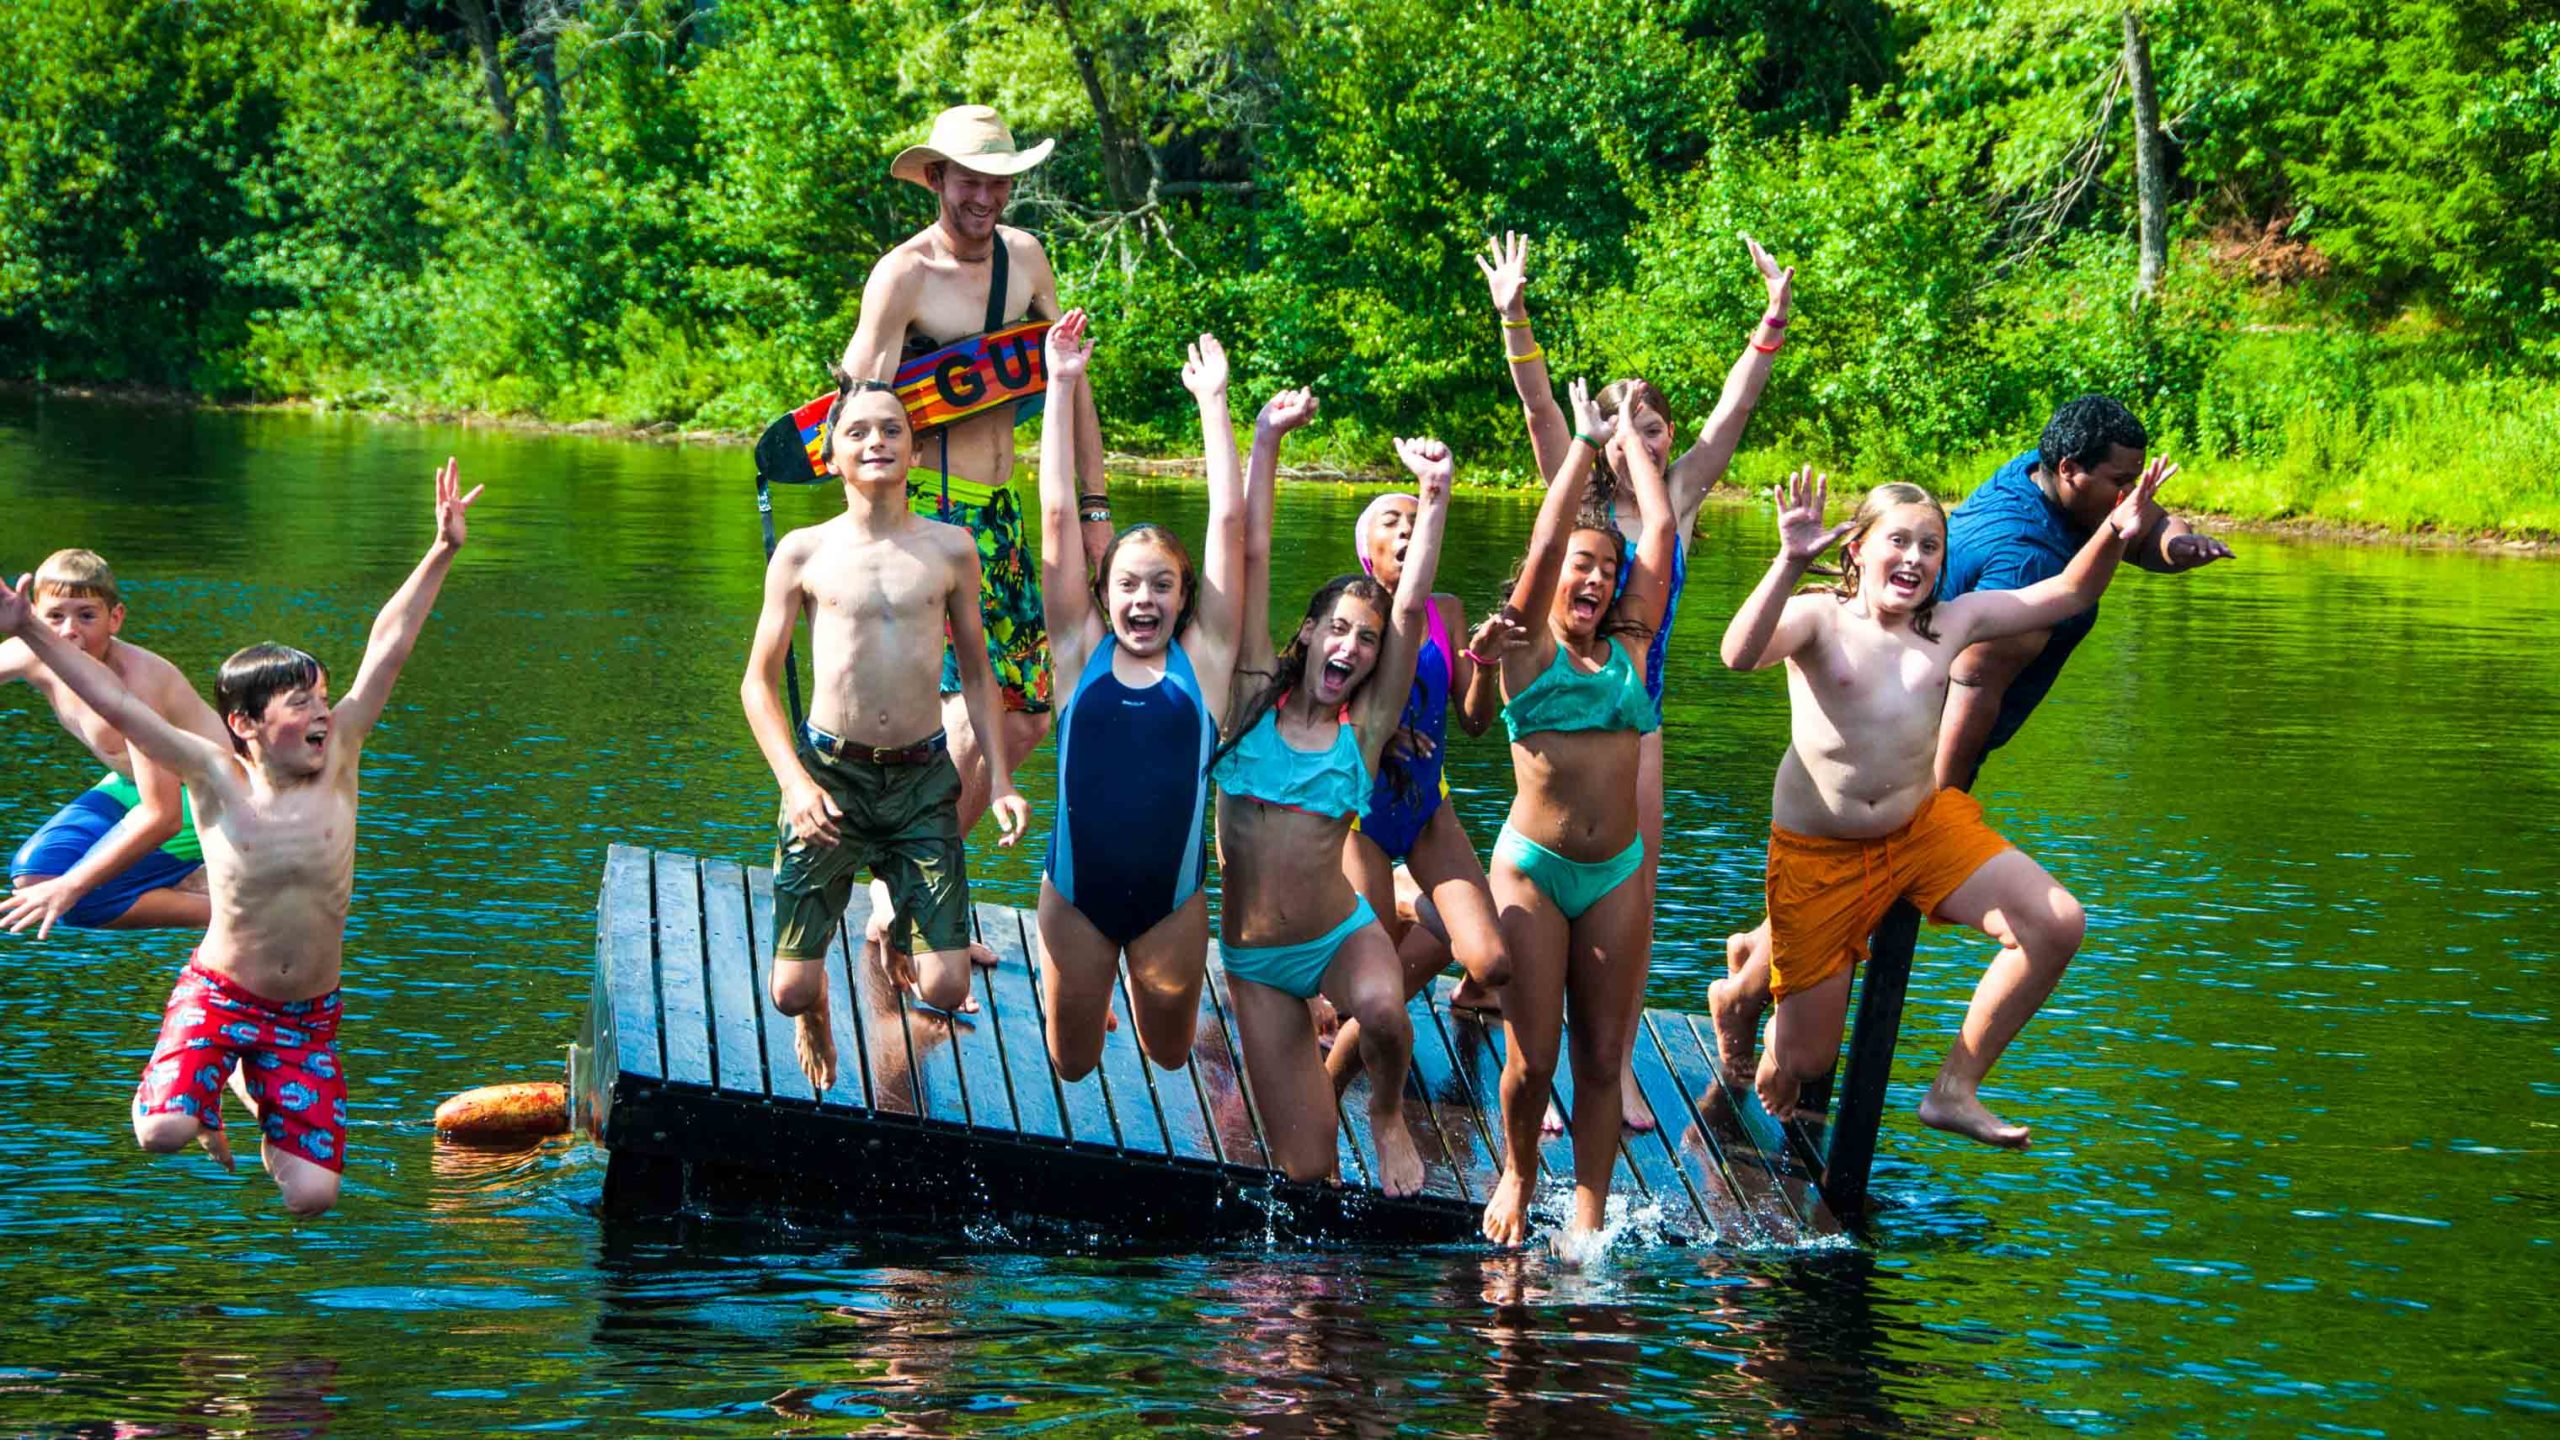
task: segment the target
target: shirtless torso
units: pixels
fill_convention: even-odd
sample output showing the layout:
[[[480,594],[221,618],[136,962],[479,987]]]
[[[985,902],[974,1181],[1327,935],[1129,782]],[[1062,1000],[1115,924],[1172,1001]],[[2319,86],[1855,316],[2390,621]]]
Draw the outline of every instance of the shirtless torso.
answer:
[[[890,509],[866,525],[850,513],[788,535],[776,551],[776,566],[810,607],[813,681],[810,723],[848,740],[871,746],[905,746],[941,727],[942,709],[930,679],[938,673],[954,594],[975,599],[975,548],[966,530]]]
[[[1060,315],[1054,276],[1039,241],[1025,231],[997,226],[993,246],[965,255],[938,224],[917,233],[882,257],[866,282],[859,324],[842,360],[844,371],[855,377],[891,381],[901,361],[1027,318],[1054,320]],[[937,430],[926,439],[925,464],[997,489],[1010,484],[1016,461],[1015,406],[1002,405]],[[1004,269],[1005,290],[1000,297],[994,291],[998,268]],[[1004,265],[997,266],[995,246],[1002,246]]]

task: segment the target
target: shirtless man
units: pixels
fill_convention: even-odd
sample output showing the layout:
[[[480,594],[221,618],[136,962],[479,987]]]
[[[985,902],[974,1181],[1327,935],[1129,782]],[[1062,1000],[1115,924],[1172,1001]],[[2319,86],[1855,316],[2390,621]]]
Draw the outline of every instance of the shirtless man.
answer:
[[[1054,321],[1063,315],[1049,261],[1034,235],[1000,225],[1015,178],[1046,160],[1054,140],[1017,151],[1009,129],[989,106],[962,106],[938,115],[926,144],[908,147],[892,162],[891,175],[931,189],[940,201],[937,221],[881,257],[866,282],[858,325],[841,362],[845,376],[889,382],[902,360],[1030,318]],[[981,605],[985,645],[1000,693],[1003,753],[1017,762],[1040,744],[1051,727],[1051,671],[1037,571],[1024,535],[1024,508],[1014,490],[1016,406],[1001,405],[925,434],[909,497],[917,513],[963,526],[974,535],[983,577]],[[941,671],[942,723],[963,783],[958,817],[964,836],[985,812],[994,793],[987,733],[967,711],[957,659],[946,657]],[[1103,441],[1089,386],[1075,394],[1079,518],[1089,566],[1097,566],[1114,533],[1105,487]]]
[[[84,744],[109,773],[47,821],[14,855],[10,868],[14,891],[0,903],[0,925],[16,933],[34,925],[43,939],[55,924],[93,928],[204,928],[211,916],[203,878],[203,862],[178,775],[129,745],[123,735],[42,664],[24,641],[0,641],[0,684],[23,680],[42,694],[65,729]],[[134,696],[171,724],[227,745],[223,726],[174,664],[119,637],[126,615],[115,576],[103,558],[88,550],[66,549],[47,558],[34,574],[31,599],[38,624],[107,667]]]
[[[237,651],[221,667],[216,693],[227,745],[171,723],[105,665],[37,620],[28,585],[0,592],[0,633],[11,633],[139,753],[178,775],[191,793],[209,884],[211,916],[205,938],[179,977],[133,1103],[135,1135],[145,1150],[167,1154],[197,1140],[228,1166],[217,1101],[233,1067],[245,1062],[245,1090],[258,1112],[264,1163],[293,1215],[316,1216],[336,1203],[345,1150],[345,1077],[335,1044],[345,922],[351,897],[361,752],[465,539],[467,511],[481,491],[461,495],[451,460],[436,476],[436,535],[424,558],[377,617],[355,683],[333,708],[324,666],[303,651],[268,642]]]
[[[967,530],[914,515],[905,502],[918,445],[903,404],[888,384],[846,380],[828,417],[823,459],[844,484],[847,513],[783,537],[770,563],[741,699],[751,731],[782,792],[774,873],[776,936],[771,995],[778,1010],[797,1019],[797,1058],[816,1091],[833,1088],[837,1059],[827,1000],[824,955],[861,868],[879,881],[870,956],[925,1004],[946,1011],[971,1009],[969,959],[970,907],[958,812],[961,788],[933,687],[947,636],[957,653],[968,717],[986,735],[1000,845],[1014,844],[1028,824],[1028,807],[1013,787],[1001,732],[988,731],[996,694],[979,618],[980,555]],[[811,614],[813,688],[808,720],[794,737],[779,694],[793,629],[804,608]]]

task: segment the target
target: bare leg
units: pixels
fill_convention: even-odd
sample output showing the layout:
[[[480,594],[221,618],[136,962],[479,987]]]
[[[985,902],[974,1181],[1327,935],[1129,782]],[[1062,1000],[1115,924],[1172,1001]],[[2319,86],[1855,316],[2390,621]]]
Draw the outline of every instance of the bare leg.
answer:
[[[1381,1173],[1375,1178],[1388,1196],[1418,1194],[1424,1179],[1424,1163],[1403,1114],[1403,1096],[1412,1057],[1413,1034],[1396,953],[1382,928],[1363,926],[1344,941],[1322,978],[1322,989],[1347,1018],[1336,1045],[1337,1053],[1356,1044],[1370,1080],[1371,1131]]]
[[[1650,920],[1657,894],[1665,818],[1663,732],[1658,728],[1640,738],[1638,803],[1639,831],[1645,847],[1640,877],[1646,918],[1646,948],[1649,962]],[[1656,1123],[1632,1074],[1632,1051],[1630,1047],[1619,1078],[1618,1090],[1624,1127],[1641,1132],[1652,1130]],[[1639,983],[1627,1000],[1630,1010],[1628,1034],[1642,1021],[1643,987]]]
[[[1709,990],[1710,1009],[1716,1035],[1719,1065],[1728,1077],[1737,1077],[1750,1067],[1758,1024],[1768,1002],[1769,923],[1765,916],[1754,930],[1730,934],[1727,941],[1728,976],[1711,983]]]
[[[1274,1163],[1293,1180],[1314,1183],[1334,1174],[1338,1126],[1333,1095],[1316,1052],[1312,1026],[1305,1002],[1283,991],[1230,974],[1229,983],[1248,1079]]]
[[[299,1218],[312,1218],[324,1213],[335,1205],[340,1192],[340,1175],[323,1166],[271,1144],[261,1143],[262,1164],[278,1186],[288,1211]]]
[[[975,1013],[980,1007],[973,990],[971,954],[967,947],[921,952],[912,957],[911,993],[922,1005],[951,1014]]]
[[[1200,998],[1205,980],[1205,956],[1208,934],[1206,891],[1196,891],[1182,905],[1132,941],[1127,948],[1127,982],[1137,1037],[1142,1051],[1160,1068],[1179,1071],[1188,1062],[1198,1033]]]
[[[1062,1079],[1073,1082],[1091,1073],[1100,1062],[1113,987],[1117,979],[1119,950],[1043,878],[1039,900],[1037,937],[1046,1001],[1046,1037],[1051,1065]]]
[[[2023,1149],[2029,1144],[2029,1127],[2007,1123],[1987,1109],[1977,1096],[1980,1083],[2009,1044],[2050,995],[2085,937],[2085,915],[2078,901],[2030,857],[2014,849],[1993,857],[1939,906],[1936,913],[1947,922],[1974,925],[2001,946],[1976,990],[1958,1038],[1918,1110],[1924,1123],[1992,1145]]]
[[[796,1020],[795,1050],[799,1065],[815,1091],[823,1093],[833,1088],[837,1063],[836,1044],[827,1003],[827,981],[823,958],[803,960],[777,956],[773,964],[770,997],[778,1011]]]
[[[1649,964],[1652,918],[1649,889],[1637,880],[1610,892],[1572,922],[1565,990],[1571,1021],[1571,1062],[1575,1085],[1572,1124],[1576,1178],[1575,1213],[1562,1250],[1570,1254],[1604,1229],[1609,1188],[1620,1147],[1625,1104],[1618,1092],[1629,1069]]]
[[[1547,1112],[1561,1040],[1564,979],[1570,934],[1566,920],[1543,893],[1508,862],[1497,859],[1489,878],[1513,971],[1505,991],[1504,1020],[1508,1051],[1500,1085],[1504,1150],[1501,1176],[1484,1212],[1482,1231],[1496,1245],[1517,1246],[1527,1239],[1528,1211],[1537,1172],[1541,1120]]]
[[[1416,923],[1406,927],[1397,949],[1407,999],[1422,993],[1455,956],[1467,975],[1450,1003],[1466,1008],[1499,1008],[1489,989],[1509,983],[1510,962],[1487,880],[1452,806],[1443,804],[1426,825],[1406,865],[1407,876],[1427,893],[1416,898],[1417,922],[1427,916],[1434,924]],[[1345,869],[1381,916],[1380,895],[1398,899],[1395,872],[1382,848],[1356,831],[1346,841]],[[1340,1092],[1360,1066],[1356,1046],[1337,1043],[1327,1065]],[[1356,1029],[1344,1031],[1356,1040]]]
[[[1838,1058],[1854,967],[1845,966],[1837,973],[1812,986],[1797,990],[1776,1003],[1771,1020],[1769,1039],[1755,1078],[1755,1088],[1766,1111],[1782,1122],[1794,1118],[1802,1081],[1828,1073]]]
[[[971,834],[991,805],[991,771],[977,733],[969,725],[964,697],[956,692],[942,695],[943,724],[951,757],[963,781],[957,815],[963,837]],[[1009,767],[1019,768],[1030,753],[1050,734],[1052,713],[1001,710],[998,722],[1003,729]],[[972,942],[968,957],[971,963],[992,969],[998,962],[993,952],[982,944]]]

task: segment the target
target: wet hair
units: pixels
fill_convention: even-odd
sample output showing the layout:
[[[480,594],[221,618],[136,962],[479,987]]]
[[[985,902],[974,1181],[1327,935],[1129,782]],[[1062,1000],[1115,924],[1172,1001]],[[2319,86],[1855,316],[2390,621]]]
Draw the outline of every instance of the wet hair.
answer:
[[[1859,544],[1887,510],[1900,505],[1925,505],[1937,515],[1941,530],[1943,566],[1946,513],[1940,501],[1923,487],[1903,482],[1889,482],[1873,487],[1861,501],[1852,518],[1856,528],[1843,540],[1844,563],[1840,566],[1837,580],[1829,589],[1843,604],[1857,595],[1860,581],[1859,565],[1845,561],[1847,547]],[[1922,637],[1933,642],[1940,639],[1933,627],[1937,593],[1934,585],[1913,612],[1912,629]]]
[[[72,548],[56,551],[45,559],[34,573],[31,598],[40,599],[49,595],[68,598],[97,599],[112,608],[122,604],[116,578],[104,558],[91,550]]]
[[[1606,510],[1586,502],[1567,533],[1568,549],[1571,535],[1587,531],[1608,535],[1613,547],[1618,580],[1597,633],[1603,636],[1638,635],[1649,641],[1653,630],[1638,618],[1621,614],[1619,608],[1635,558],[1634,544],[1616,527]],[[1491,611],[1507,612],[1527,565],[1525,553],[1514,564],[1499,593],[1491,602]],[[1514,616],[1516,623],[1532,623],[1529,617]],[[1545,617],[1537,617],[1536,623],[1545,623]]]
[[[836,397],[830,405],[822,435],[820,461],[831,466],[834,440],[838,421],[847,402],[854,394],[883,393],[896,397],[895,386],[875,379],[853,377],[839,368],[835,372],[838,388]]]
[[[246,716],[253,724],[261,719],[270,701],[279,694],[321,682],[327,671],[317,658],[300,649],[274,642],[261,642],[235,652],[222,663],[216,681],[216,708],[226,724],[233,715]],[[234,731],[231,738],[236,752],[246,755],[248,743]]]
[[[2058,476],[2059,464],[2069,459],[2085,470],[2097,467],[2119,446],[2139,451],[2148,449],[2148,435],[2140,421],[2121,402],[2104,395],[2088,395],[2066,402],[2053,413],[2039,439],[2039,465],[2048,475]]]
[[[1105,629],[1109,629],[1107,591],[1113,563],[1122,545],[1133,541],[1153,545],[1165,551],[1174,562],[1182,588],[1182,599],[1171,633],[1179,641],[1195,615],[1200,593],[1199,575],[1189,552],[1172,530],[1154,522],[1138,522],[1118,532],[1105,548],[1089,582],[1095,606],[1105,617]]]
[[[1308,624],[1330,616],[1341,599],[1347,596],[1374,606],[1381,616],[1382,626],[1391,619],[1392,601],[1387,589],[1365,574],[1340,574],[1314,592],[1303,618],[1286,645],[1278,652],[1272,672],[1238,671],[1238,675],[1264,675],[1264,684],[1233,718],[1228,735],[1211,758],[1212,767],[1227,755],[1256,724],[1303,681],[1307,650],[1305,632]],[[1364,689],[1374,674],[1360,683]]]
[[[1614,380],[1602,388],[1594,402],[1602,415],[1626,423],[1630,420],[1629,401],[1633,400],[1638,407],[1651,409],[1670,423],[1670,411],[1663,395],[1650,381],[1639,378]],[[1586,504],[1596,506],[1604,516],[1613,515],[1621,481],[1603,450],[1595,455]]]

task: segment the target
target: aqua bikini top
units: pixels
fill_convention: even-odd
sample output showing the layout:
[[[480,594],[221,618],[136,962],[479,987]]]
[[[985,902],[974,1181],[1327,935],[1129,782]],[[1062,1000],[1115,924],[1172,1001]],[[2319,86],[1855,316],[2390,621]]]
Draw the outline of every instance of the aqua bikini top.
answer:
[[[1215,765],[1211,776],[1226,793],[1329,818],[1358,815],[1372,792],[1373,779],[1362,757],[1356,727],[1346,719],[1339,725],[1333,744],[1323,751],[1306,751],[1287,744],[1277,726],[1278,705],[1272,706]]]
[[[1645,734],[1657,730],[1661,723],[1645,688],[1642,674],[1629,660],[1622,645],[1611,638],[1609,660],[1597,671],[1585,672],[1576,667],[1566,649],[1559,644],[1552,663],[1504,707],[1503,718],[1507,734],[1514,743],[1529,734],[1554,731],[1632,731]]]

